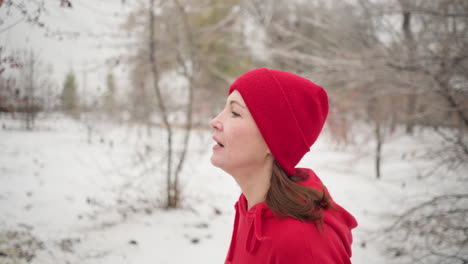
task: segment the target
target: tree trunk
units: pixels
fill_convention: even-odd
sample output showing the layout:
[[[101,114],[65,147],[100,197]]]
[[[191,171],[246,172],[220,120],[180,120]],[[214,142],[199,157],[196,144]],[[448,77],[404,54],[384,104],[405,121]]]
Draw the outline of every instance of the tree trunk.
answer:
[[[173,208],[176,206],[175,199],[174,187],[172,183],[172,137],[173,135],[170,123],[169,123],[167,110],[162,97],[161,91],[159,85],[159,72],[156,60],[156,46],[154,24],[155,17],[154,14],[154,4],[155,0],[150,0],[149,15],[149,46],[151,71],[152,75],[153,82],[153,86],[155,90],[159,108],[162,116],[164,128],[166,129],[167,135],[167,158],[166,185],[167,199],[166,208]]]
[[[375,171],[377,179],[380,179],[381,175],[381,153],[383,142],[383,138],[381,121],[380,116],[379,101],[377,97],[373,97],[369,99],[367,109],[369,118],[372,123],[374,127],[375,147]]]
[[[416,113],[416,104],[417,98],[415,94],[414,93],[410,93],[408,96],[407,101],[407,114],[406,121],[407,119],[406,126],[406,133],[410,135],[413,135],[414,131],[414,117]]]
[[[415,47],[414,38],[411,29],[411,12],[406,10],[406,4],[402,1],[399,2],[403,10],[403,17],[402,28],[406,44],[407,58],[407,65],[414,65],[414,58],[416,50],[416,45]],[[416,110],[416,96],[414,92],[410,91],[408,95],[407,101],[406,124],[406,134],[412,135],[414,131],[414,118]],[[406,75],[410,78],[412,76],[409,74]]]
[[[381,128],[380,123],[377,119],[375,130],[376,145],[375,158],[375,163],[376,175],[377,179],[380,179],[381,177],[381,156],[383,140],[382,141],[383,138],[381,132]]]
[[[27,60],[29,64],[29,83],[26,94],[27,94],[26,107],[25,112],[26,110],[26,129],[28,130],[32,130],[33,126],[33,109],[34,91],[33,93],[34,85],[34,75],[35,61],[33,53],[32,54],[32,50],[29,55],[30,56],[28,60]]]
[[[175,2],[178,8],[183,20],[185,35],[187,39],[188,56],[192,66],[192,73],[187,67],[187,65],[184,59],[179,52],[177,56],[181,65],[183,69],[184,75],[188,81],[188,99],[186,111],[185,129],[185,133],[183,141],[183,149],[179,158],[179,161],[176,168],[174,183],[174,189],[176,197],[176,206],[179,199],[180,194],[179,185],[179,175],[183,167],[183,166],[188,148],[190,136],[192,128],[193,104],[193,70],[197,68],[193,54],[194,55],[192,50],[193,44],[190,26],[188,22],[184,7],[176,0]]]

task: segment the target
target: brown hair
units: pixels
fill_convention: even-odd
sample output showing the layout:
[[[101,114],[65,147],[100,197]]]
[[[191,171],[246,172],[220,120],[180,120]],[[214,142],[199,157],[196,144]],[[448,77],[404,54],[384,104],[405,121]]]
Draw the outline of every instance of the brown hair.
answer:
[[[321,191],[313,188],[298,184],[298,181],[304,180],[309,176],[304,171],[296,170],[296,175],[289,177],[286,173],[276,161],[274,161],[270,187],[266,195],[265,201],[268,207],[279,217],[292,217],[301,221],[312,221],[319,227],[321,227],[323,223],[322,209],[333,208],[333,206],[323,184],[321,184]]]

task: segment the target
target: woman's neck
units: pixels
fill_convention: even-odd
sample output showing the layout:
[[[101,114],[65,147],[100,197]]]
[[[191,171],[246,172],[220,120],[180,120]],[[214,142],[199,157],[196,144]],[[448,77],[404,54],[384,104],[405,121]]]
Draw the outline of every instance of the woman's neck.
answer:
[[[247,171],[237,173],[236,175],[233,175],[235,179],[239,185],[243,193],[247,200],[247,210],[248,210],[257,204],[264,201],[267,193],[269,189],[272,172],[272,164],[267,163],[263,166],[257,169],[251,169]]]

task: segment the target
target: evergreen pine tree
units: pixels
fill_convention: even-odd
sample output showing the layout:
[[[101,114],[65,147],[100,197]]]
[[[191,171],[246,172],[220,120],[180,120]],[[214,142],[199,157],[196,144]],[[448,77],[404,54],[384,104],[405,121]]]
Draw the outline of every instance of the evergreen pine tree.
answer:
[[[114,76],[112,72],[109,72],[107,76],[106,81],[107,90],[104,99],[104,105],[109,114],[116,114],[114,113],[115,103],[115,93],[116,89],[115,80]]]
[[[62,104],[63,110],[67,113],[74,115],[77,114],[78,108],[77,87],[75,75],[74,76],[73,72],[69,72],[66,77],[62,93]]]

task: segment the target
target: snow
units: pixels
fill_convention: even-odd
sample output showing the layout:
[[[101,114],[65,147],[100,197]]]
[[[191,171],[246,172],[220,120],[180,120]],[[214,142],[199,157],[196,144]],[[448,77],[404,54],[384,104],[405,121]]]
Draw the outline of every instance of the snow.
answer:
[[[87,141],[86,124],[59,114],[39,115],[34,132],[23,130],[21,121],[6,115],[0,116],[0,123],[4,128],[0,130],[0,252],[7,252],[13,242],[1,238],[8,231],[18,231],[17,235],[28,234],[43,243],[29,245],[34,252],[31,263],[208,263],[223,263],[230,242],[234,215],[234,204],[240,192],[234,180],[228,175],[210,164],[211,146],[211,131],[202,129],[193,131],[187,162],[182,174],[183,208],[175,210],[165,210],[157,206],[164,200],[164,131],[152,127],[150,137],[146,128],[138,125],[121,125],[103,119],[85,121],[94,127],[90,145]],[[360,136],[359,148],[338,149],[325,131],[299,165],[312,168],[323,181],[336,201],[353,214],[359,222],[358,228],[354,230],[353,263],[394,263],[384,252],[385,241],[380,232],[390,224],[396,215],[415,204],[447,191],[463,193],[466,189],[466,181],[462,185],[447,171],[440,170],[444,176],[424,176],[432,161],[425,159],[422,153],[437,140],[429,133],[420,131],[417,137],[404,136],[400,131],[388,138],[383,148],[382,180],[375,179],[371,140],[368,133]],[[18,263],[0,255],[0,263]]]

